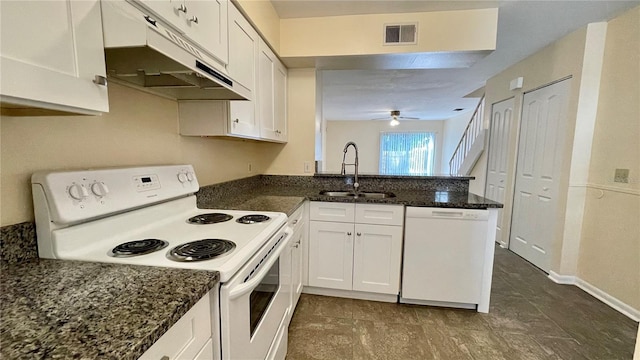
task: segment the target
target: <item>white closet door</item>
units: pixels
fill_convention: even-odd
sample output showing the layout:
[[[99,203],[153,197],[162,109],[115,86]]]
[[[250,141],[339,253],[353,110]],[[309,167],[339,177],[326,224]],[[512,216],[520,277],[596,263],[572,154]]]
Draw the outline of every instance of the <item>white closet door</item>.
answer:
[[[491,119],[487,176],[487,182],[485,192],[487,198],[504,204],[505,200],[507,189],[512,187],[508,186],[511,180],[508,174],[508,170],[510,157],[512,138],[514,97],[492,105],[492,115]],[[506,246],[508,242],[507,235],[509,232],[508,228],[511,220],[510,213],[505,217],[503,213],[503,209],[498,209],[498,216],[496,238],[496,242]]]
[[[513,214],[510,241],[510,249],[548,273],[550,267],[551,253],[555,230],[558,225],[557,213],[559,188],[559,180],[564,155],[563,142],[566,130],[568,97],[571,81],[565,80],[524,95],[516,174]]]

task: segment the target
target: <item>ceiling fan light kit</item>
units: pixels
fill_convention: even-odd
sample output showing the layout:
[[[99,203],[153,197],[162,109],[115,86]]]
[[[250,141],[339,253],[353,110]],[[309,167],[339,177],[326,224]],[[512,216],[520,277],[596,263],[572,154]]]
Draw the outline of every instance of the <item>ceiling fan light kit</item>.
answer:
[[[400,124],[399,119],[414,120],[418,120],[418,118],[408,117],[404,117],[400,116],[400,111],[398,110],[393,110],[391,111],[390,112],[390,116],[391,120],[389,125],[393,127],[394,127]],[[389,118],[382,118],[380,119],[372,119],[375,120],[385,120]]]

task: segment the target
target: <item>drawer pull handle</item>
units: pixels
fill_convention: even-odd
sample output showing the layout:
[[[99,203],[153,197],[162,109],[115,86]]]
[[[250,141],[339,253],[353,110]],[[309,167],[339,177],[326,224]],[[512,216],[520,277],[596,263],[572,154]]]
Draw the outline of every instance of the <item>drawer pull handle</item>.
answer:
[[[358,231],[357,236],[361,236],[361,233],[359,232]]]
[[[159,360],[170,360],[170,357],[165,355],[166,356],[164,356]]]
[[[193,17],[189,18],[189,21],[194,23],[197,24],[198,24],[198,20],[197,16],[191,16]]]
[[[297,219],[293,221],[293,225],[296,225],[298,223],[298,219]]]
[[[347,235],[350,236],[353,234],[351,232],[347,232]]]

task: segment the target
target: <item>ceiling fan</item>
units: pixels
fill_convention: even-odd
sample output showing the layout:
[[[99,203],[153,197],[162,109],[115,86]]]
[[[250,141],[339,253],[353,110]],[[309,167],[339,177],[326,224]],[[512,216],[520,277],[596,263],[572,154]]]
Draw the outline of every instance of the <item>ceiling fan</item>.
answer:
[[[400,124],[399,119],[410,120],[417,120],[420,118],[410,117],[406,117],[400,116],[400,111],[398,110],[393,110],[390,113],[391,122],[390,120],[390,126],[396,126]],[[375,120],[386,120],[389,118],[379,118],[377,119],[372,119]]]

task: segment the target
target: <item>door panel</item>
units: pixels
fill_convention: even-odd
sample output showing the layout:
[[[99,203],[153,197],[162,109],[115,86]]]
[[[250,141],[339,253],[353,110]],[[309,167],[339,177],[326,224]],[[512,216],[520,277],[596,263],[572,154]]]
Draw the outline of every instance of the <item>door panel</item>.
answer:
[[[106,77],[100,1],[94,0],[90,1],[0,1],[0,32],[1,36],[0,59],[2,76],[0,76],[0,93],[2,101],[43,108],[92,114],[109,111],[107,86],[94,83],[95,76]]]
[[[371,225],[355,224],[355,230],[356,234],[354,248],[353,290],[389,294],[398,294],[400,287],[400,276],[402,252],[402,227],[397,226]]]
[[[511,98],[492,105],[492,117],[491,121],[487,176],[487,182],[485,194],[487,198],[504,204],[507,186],[511,180],[508,175],[509,161],[509,153],[511,149],[513,130],[512,122],[513,116],[514,99]],[[506,247],[508,230],[510,219],[508,215],[505,217],[503,209],[499,209],[496,233],[496,241]]]
[[[549,272],[551,256],[550,252],[558,224],[556,217],[558,205],[559,183],[564,157],[563,141],[566,129],[568,96],[570,88],[570,80],[565,80],[524,95],[519,149],[516,176],[513,217],[512,221],[510,249],[546,272]]]
[[[354,224],[310,221],[309,258],[309,285],[313,286],[337,289],[352,290],[353,240]]]

